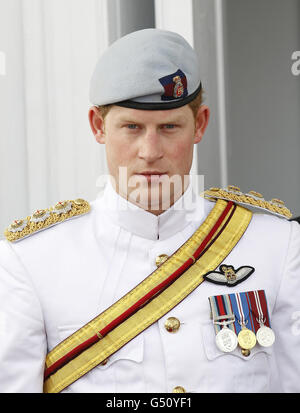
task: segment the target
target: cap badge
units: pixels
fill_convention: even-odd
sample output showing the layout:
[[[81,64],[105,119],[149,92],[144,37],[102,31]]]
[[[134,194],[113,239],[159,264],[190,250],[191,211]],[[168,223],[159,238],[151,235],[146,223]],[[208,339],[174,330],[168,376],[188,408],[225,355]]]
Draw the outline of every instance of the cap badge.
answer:
[[[234,286],[239,283],[246,280],[255,270],[252,266],[243,266],[235,270],[233,266],[229,265],[222,264],[219,268],[220,272],[216,271],[212,271],[204,275],[205,280],[212,282],[216,284],[231,286]]]
[[[175,83],[173,95],[176,98],[178,98],[182,96],[184,92],[184,87],[181,81],[181,80],[180,76],[176,76],[173,78],[173,82]]]
[[[185,75],[179,68],[178,71],[172,74],[166,76],[159,79],[159,83],[160,82],[164,88],[165,93],[161,96],[161,100],[165,101],[172,100],[185,97],[188,95],[187,86],[187,80]]]

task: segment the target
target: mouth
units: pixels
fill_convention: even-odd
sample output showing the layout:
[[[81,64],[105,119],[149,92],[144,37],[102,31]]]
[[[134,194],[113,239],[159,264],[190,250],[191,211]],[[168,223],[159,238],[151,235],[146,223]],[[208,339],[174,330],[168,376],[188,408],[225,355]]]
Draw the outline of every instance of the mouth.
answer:
[[[142,172],[136,173],[136,175],[143,176],[147,179],[147,182],[157,181],[158,180],[163,176],[167,175],[167,173],[166,172],[156,171],[144,171]]]
[[[166,172],[156,171],[144,171],[137,174],[140,175],[157,175],[161,176],[166,174]]]

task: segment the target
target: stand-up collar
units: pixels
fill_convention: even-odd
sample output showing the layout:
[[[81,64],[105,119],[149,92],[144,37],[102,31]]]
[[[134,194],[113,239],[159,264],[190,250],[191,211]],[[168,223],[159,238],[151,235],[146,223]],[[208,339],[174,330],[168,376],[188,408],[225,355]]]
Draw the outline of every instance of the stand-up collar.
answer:
[[[103,195],[100,199],[101,205],[101,210],[106,213],[115,224],[137,235],[145,238],[155,240],[160,239],[160,240],[168,238],[182,230],[194,220],[197,219],[197,221],[202,218],[203,212],[199,217],[199,204],[202,200],[197,196],[193,190],[191,182],[182,196],[167,210],[157,216],[135,205],[119,195],[114,189],[110,182],[107,182]],[[200,208],[201,212],[204,209]]]

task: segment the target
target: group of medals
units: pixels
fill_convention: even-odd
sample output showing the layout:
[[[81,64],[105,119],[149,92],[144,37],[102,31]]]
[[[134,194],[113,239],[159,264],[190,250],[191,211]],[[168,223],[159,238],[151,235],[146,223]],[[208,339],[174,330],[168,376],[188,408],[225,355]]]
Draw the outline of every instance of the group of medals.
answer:
[[[270,321],[268,311],[267,302],[264,290],[258,290],[254,291],[244,292],[214,296],[209,297],[211,311],[216,337],[216,344],[220,351],[228,353],[234,351],[239,345],[244,356],[248,356],[257,343],[263,347],[268,347],[272,346],[275,340],[275,335],[270,325]]]

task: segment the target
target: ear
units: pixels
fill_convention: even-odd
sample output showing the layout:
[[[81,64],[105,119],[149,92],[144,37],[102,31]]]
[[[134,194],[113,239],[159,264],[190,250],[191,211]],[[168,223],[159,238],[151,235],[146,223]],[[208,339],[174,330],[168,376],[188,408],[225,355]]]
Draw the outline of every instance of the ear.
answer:
[[[104,122],[104,121],[101,115],[101,113],[98,107],[94,106],[89,109],[88,115],[90,126],[95,137],[97,142],[104,145],[105,141]]]
[[[201,105],[198,110],[195,121],[195,134],[194,143],[196,144],[200,142],[201,141],[207,127],[209,120],[210,115],[210,111],[209,107],[205,105]]]

